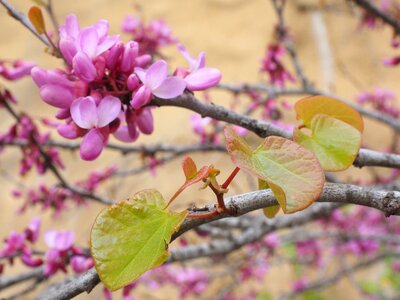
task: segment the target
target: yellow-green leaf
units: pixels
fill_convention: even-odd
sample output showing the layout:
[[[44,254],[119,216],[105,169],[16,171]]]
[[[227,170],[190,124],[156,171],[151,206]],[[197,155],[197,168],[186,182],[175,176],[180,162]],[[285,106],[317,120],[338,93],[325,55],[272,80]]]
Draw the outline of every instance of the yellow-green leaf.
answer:
[[[363,120],[359,112],[347,104],[343,102],[336,99],[324,96],[312,96],[301,99],[297,102],[294,107],[297,114],[298,119],[302,120],[304,125],[308,128],[310,128],[311,122],[316,114],[324,114],[329,116],[340,120],[352,126],[358,130],[362,133],[364,128]]]
[[[323,169],[327,171],[338,171],[346,169],[351,166],[356,157],[361,145],[361,134],[357,129],[342,121],[326,115],[316,114],[310,123],[311,135],[307,135],[302,129],[295,128],[293,136],[294,141],[302,145],[314,153],[317,157]]]
[[[263,209],[264,215],[268,218],[274,218],[279,211],[280,207],[280,205],[275,205],[273,206],[267,207]],[[258,181],[258,189],[260,190],[265,189],[269,189],[270,187],[267,181],[264,180],[259,178]]]
[[[325,179],[323,170],[314,154],[302,146],[284,138],[275,136],[271,136],[265,139],[264,143],[255,150],[251,149],[242,138],[237,135],[230,127],[226,127],[225,133],[227,149],[233,161],[237,166],[251,174],[266,181],[276,197],[280,205],[285,213],[292,213],[304,209],[313,203],[319,196],[322,191]]]
[[[274,218],[279,211],[280,209],[280,205],[274,205],[269,207],[263,208],[263,212],[266,217],[269,218]]]
[[[40,8],[36,6],[32,6],[29,10],[28,13],[28,17],[34,27],[39,34],[42,34],[46,32],[46,29],[44,20],[41,9]]]
[[[168,250],[168,245],[174,232],[178,230],[180,225],[187,215],[187,211],[172,213],[165,208],[166,202],[157,190],[146,190],[137,194],[132,198],[118,203],[100,212],[96,219],[91,232],[91,253],[94,260],[96,269],[104,285],[112,291],[128,285],[148,270],[158,266],[165,262],[169,255]]]

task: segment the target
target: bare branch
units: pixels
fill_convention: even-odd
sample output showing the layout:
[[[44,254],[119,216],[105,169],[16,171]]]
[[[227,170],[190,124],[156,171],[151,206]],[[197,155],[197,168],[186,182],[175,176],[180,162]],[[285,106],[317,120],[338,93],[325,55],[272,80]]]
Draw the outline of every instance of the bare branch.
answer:
[[[151,103],[152,105],[163,106],[173,106],[182,107],[197,112],[203,117],[209,117],[232,124],[234,124],[245,128],[255,133],[261,137],[265,137],[273,135],[281,136],[286,138],[291,139],[292,135],[284,130],[269,123],[238,114],[223,107],[218,105],[201,102],[188,92],[176,98],[167,100],[158,98],[154,98]],[[400,168],[400,155],[394,154],[385,154],[370,150],[364,149],[360,149],[359,154],[354,163],[354,165],[358,167],[367,166],[376,166],[396,168]]]
[[[285,228],[304,223],[314,219],[320,216],[329,214],[333,210],[341,205],[329,203],[330,204],[315,204],[311,207],[301,212],[292,215],[282,216],[271,220],[266,218],[260,223],[258,227],[252,227],[248,229],[241,235],[236,237],[231,240],[215,241],[213,245],[207,244],[198,246],[186,247],[184,252],[173,252],[171,256],[171,261],[184,259],[192,259],[197,257],[228,253],[250,242],[255,241],[265,234],[281,228]],[[333,202],[345,204],[350,203],[372,207],[383,211],[387,215],[398,214],[400,207],[400,192],[393,192],[379,191],[347,184],[331,184],[327,183],[318,201],[323,202]],[[94,268],[84,274],[65,281],[61,283],[40,295],[37,299],[68,299],[86,291],[90,291],[99,281],[98,276]],[[227,199],[227,206],[233,207],[236,212],[236,216],[240,216],[254,210],[278,204],[271,190],[262,190],[234,196]],[[173,235],[172,241],[187,231],[204,224],[220,219],[231,217],[226,214],[220,214],[211,218],[203,219],[186,219],[180,228],[178,232]]]
[[[231,91],[237,93],[242,93],[252,91],[256,91],[263,92],[273,98],[284,95],[297,95],[301,96],[320,95],[335,98],[349,105],[355,109],[361,114],[367,117],[371,118],[375,120],[383,123],[391,127],[398,132],[400,132],[400,124],[399,120],[385,113],[367,109],[350,101],[350,100],[338,96],[328,92],[323,91],[313,87],[301,88],[278,88],[271,86],[266,85],[262,83],[256,84],[230,84],[225,83],[217,85],[219,88]]]
[[[392,27],[396,34],[400,34],[400,22],[390,15],[384,12],[375,5],[372,1],[368,0],[353,0],[353,2],[364,9],[369,13],[373,15]]]
[[[44,36],[39,34],[35,29],[29,20],[26,16],[26,15],[20,12],[16,9],[6,0],[0,0],[0,4],[6,8],[10,16],[17,20],[30,31],[48,47],[52,47],[52,46],[48,39]]]
[[[289,299],[306,291],[313,290],[319,290],[333,284],[337,283],[341,279],[349,275],[350,274],[380,262],[384,259],[391,256],[400,256],[400,253],[396,252],[385,252],[378,255],[360,262],[348,267],[343,268],[334,274],[328,277],[309,283],[305,288],[300,291],[294,291],[290,293],[278,297],[279,300]]]

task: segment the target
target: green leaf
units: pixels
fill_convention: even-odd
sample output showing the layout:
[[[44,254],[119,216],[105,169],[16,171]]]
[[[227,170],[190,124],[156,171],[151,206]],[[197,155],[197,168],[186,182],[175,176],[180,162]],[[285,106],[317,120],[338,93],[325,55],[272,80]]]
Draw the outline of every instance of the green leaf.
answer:
[[[325,179],[323,170],[321,168],[319,163],[314,154],[302,146],[291,141],[277,136],[271,136],[265,139],[263,144],[253,151],[230,127],[225,127],[225,133],[227,149],[234,163],[239,167],[249,173],[258,177],[267,182],[285,213],[292,213],[304,209],[313,203],[319,196],[322,191]]]
[[[280,205],[272,205],[274,206],[267,207],[263,209],[264,215],[268,218],[274,218],[279,211],[280,207]],[[269,189],[270,187],[266,181],[259,178],[258,181],[258,186],[259,190],[265,189]]]
[[[274,298],[267,292],[262,292],[257,295],[255,300],[271,300]]]
[[[295,110],[298,118],[302,120],[304,125],[308,128],[310,127],[310,124],[315,115],[319,114],[323,114],[340,120],[350,125],[355,128],[362,133],[364,128],[363,120],[359,112],[347,104],[343,102],[336,99],[324,96],[310,96],[302,99],[296,102],[295,106]]]
[[[302,293],[302,296],[303,300],[323,300],[325,299],[322,294],[316,291],[309,290]]]
[[[212,176],[219,174],[219,170],[213,168],[213,166],[204,166],[199,170],[197,170],[197,166],[191,157],[185,156],[182,163],[182,168],[184,172],[186,179],[184,183],[176,192],[169,201],[167,205],[168,206],[187,188],[192,185],[207,178],[207,177]]]
[[[317,157],[322,167],[326,171],[338,171],[346,169],[351,166],[357,155],[361,145],[361,134],[357,129],[342,121],[326,115],[320,114],[316,114],[310,123],[311,135],[307,135],[302,129],[295,128],[293,136],[294,141],[302,145],[314,153]]]
[[[145,272],[164,263],[169,256],[168,249],[172,234],[178,230],[180,225],[187,215],[187,211],[172,214],[166,207],[166,202],[157,190],[146,190],[136,194],[132,199],[125,200],[105,209],[98,215],[92,228],[90,246],[96,269],[104,285],[113,291],[127,285],[135,280]]]

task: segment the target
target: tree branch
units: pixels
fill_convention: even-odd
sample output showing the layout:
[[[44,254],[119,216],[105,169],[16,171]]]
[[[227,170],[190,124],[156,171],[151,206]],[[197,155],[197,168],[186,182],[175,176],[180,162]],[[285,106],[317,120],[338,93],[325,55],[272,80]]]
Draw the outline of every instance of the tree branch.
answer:
[[[26,15],[20,12],[16,9],[6,0],[0,0],[0,4],[6,8],[10,16],[17,20],[30,31],[48,47],[52,47],[52,46],[48,39],[44,36],[39,34],[35,29],[29,20],[26,16]]]
[[[203,117],[209,117],[232,124],[240,126],[249,130],[261,137],[265,137],[273,135],[282,136],[291,140],[292,134],[274,125],[236,113],[218,105],[201,102],[188,92],[176,98],[167,100],[165,99],[155,98],[151,101],[151,105],[162,106],[173,106],[182,107],[197,112]],[[376,166],[396,168],[400,168],[400,155],[394,154],[385,154],[371,150],[364,149],[360,149],[359,154],[354,163],[354,165],[358,167],[367,166]]]
[[[369,13],[380,19],[380,20],[389,25],[393,28],[396,34],[400,34],[400,22],[399,22],[393,17],[379,9],[374,3],[369,0],[353,0],[353,2],[364,9]]]
[[[289,299],[294,297],[297,295],[301,294],[306,291],[313,290],[318,290],[334,284],[344,277],[350,274],[360,270],[371,266],[390,256],[400,256],[400,253],[396,252],[385,252],[378,255],[360,262],[348,267],[344,268],[332,275],[324,278],[320,280],[317,280],[308,284],[305,288],[300,291],[294,291],[290,293],[278,297],[279,300]]]
[[[296,214],[281,216],[274,219],[265,219],[256,227],[252,227],[244,231],[244,234],[232,239],[232,241],[227,240],[214,242],[213,246],[206,245],[186,247],[184,251],[172,252],[170,260],[192,259],[197,257],[221,254],[225,254],[237,249],[246,244],[256,240],[265,234],[275,230],[305,223],[323,215],[327,215],[334,209],[341,206],[337,204],[349,204],[350,203],[372,207],[381,210],[387,215],[398,214],[400,206],[400,192],[394,191],[379,191],[347,184],[339,184],[327,183],[321,196],[318,201],[321,202],[335,202],[336,204],[315,204],[311,207]],[[95,285],[99,283],[99,278],[94,268],[87,272],[66,281],[62,282],[41,294],[37,299],[68,299],[86,291],[90,291]],[[227,206],[235,208],[236,216],[242,215],[252,211],[278,204],[271,190],[261,190],[231,197],[226,200]],[[203,219],[186,219],[180,228],[178,232],[173,235],[171,242],[187,231],[199,226],[216,220],[231,217],[226,214],[220,214],[211,218]]]

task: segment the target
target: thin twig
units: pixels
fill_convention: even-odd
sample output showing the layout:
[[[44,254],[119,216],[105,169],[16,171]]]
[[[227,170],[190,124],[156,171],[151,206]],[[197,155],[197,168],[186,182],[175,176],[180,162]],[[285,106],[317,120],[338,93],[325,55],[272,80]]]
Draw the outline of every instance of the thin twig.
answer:
[[[20,12],[16,9],[6,0],[0,0],[0,4],[6,8],[10,16],[17,20],[30,31],[48,47],[52,47],[51,44],[48,39],[44,36],[39,34],[35,29],[29,20],[26,16],[26,15]]]

